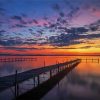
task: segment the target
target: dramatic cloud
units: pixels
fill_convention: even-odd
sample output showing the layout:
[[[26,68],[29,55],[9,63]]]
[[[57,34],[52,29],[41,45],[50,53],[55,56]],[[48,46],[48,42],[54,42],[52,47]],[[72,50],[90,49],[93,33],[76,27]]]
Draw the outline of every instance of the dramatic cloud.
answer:
[[[80,45],[84,43],[84,44],[88,44],[87,40],[88,41],[91,41],[95,39],[99,41],[100,37],[100,0],[19,0],[21,1],[15,0],[0,0],[0,45],[3,46],[16,46],[29,45],[27,46],[34,45],[38,45],[40,46],[47,45],[51,46],[55,48],[65,48],[62,46],[66,46],[66,49],[68,49],[67,46],[75,45],[79,44]],[[81,46],[80,50],[81,49],[93,48],[91,46],[87,45],[85,46]],[[72,47],[70,49],[75,49],[78,47]],[[99,48],[99,45],[98,47],[95,48]],[[93,43],[96,44],[96,43],[97,42]]]
[[[86,43],[83,41],[78,41],[81,39],[89,39],[100,38],[100,34],[91,34],[83,35],[85,34],[81,35],[83,34],[77,34],[72,33],[68,34],[62,34],[58,36],[51,36],[49,39],[50,44],[56,46],[60,46],[58,47],[62,46],[66,46],[78,44],[82,43]]]
[[[4,49],[11,50],[21,51],[32,50],[38,50],[38,48],[31,47],[31,48],[24,47],[20,47],[8,46],[3,46],[5,47],[0,47],[0,49]]]

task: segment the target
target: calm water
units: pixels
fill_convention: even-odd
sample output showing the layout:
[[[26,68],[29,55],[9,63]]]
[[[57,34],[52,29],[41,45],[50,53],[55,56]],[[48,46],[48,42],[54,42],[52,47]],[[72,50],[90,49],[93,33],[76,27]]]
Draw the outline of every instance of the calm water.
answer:
[[[25,56],[27,57],[23,56],[21,57],[19,56],[8,56],[4,57],[0,57],[0,58],[5,59],[9,58],[8,59],[8,60],[12,58],[14,59],[17,58],[23,58],[21,59],[26,58],[36,58],[31,61],[28,60],[24,61],[12,61],[0,62],[0,76],[5,76],[10,74],[14,74],[16,69],[17,70],[19,71],[17,72],[20,72],[36,68],[43,67],[49,65],[55,64],[59,62],[59,63],[62,62],[64,62],[75,58],[77,57],[73,57],[69,56],[71,57],[63,56],[32,56],[34,57],[30,56]]]
[[[100,100],[100,59],[99,61],[100,57],[92,56],[88,57],[82,56],[48,56],[36,56],[32,57],[28,57],[31,58],[36,58],[35,60],[31,61],[24,61],[4,62],[0,62],[0,76],[4,76],[15,73],[15,70],[18,70],[19,72],[35,68],[42,67],[48,65],[56,64],[58,62],[63,62],[71,60],[76,58],[80,58],[83,59],[81,63],[66,76],[50,91],[41,99],[44,100]],[[2,92],[4,93],[0,93],[0,99],[3,100],[10,100],[10,93],[9,96],[6,93]],[[89,59],[96,59],[94,60],[85,60],[86,58]],[[25,87],[27,87],[27,88],[31,88],[30,87],[29,85]],[[7,98],[5,98],[5,94],[6,95],[9,97]],[[19,57],[22,58],[29,58],[27,57]],[[15,57],[10,57],[13,58],[17,58]],[[3,58],[2,56],[1,58]],[[8,58],[10,58],[9,56]]]

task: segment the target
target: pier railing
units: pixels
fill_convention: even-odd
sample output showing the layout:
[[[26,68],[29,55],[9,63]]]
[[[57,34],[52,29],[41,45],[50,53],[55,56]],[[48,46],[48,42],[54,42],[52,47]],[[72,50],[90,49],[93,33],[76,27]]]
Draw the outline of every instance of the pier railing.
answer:
[[[100,58],[85,58],[80,60],[83,62],[83,61],[87,63],[89,63],[87,62],[96,63],[100,63]]]
[[[80,62],[82,60],[78,59],[76,59],[71,61],[67,62],[69,61],[63,63],[59,63],[54,65],[47,66],[40,68],[34,69],[27,71],[19,73],[16,71],[16,73],[12,75],[1,77],[0,78],[0,91],[2,91],[10,87],[15,86],[15,90],[17,90],[18,84],[31,78],[33,78],[37,77],[38,84],[39,86],[40,82],[39,76],[44,73],[46,72],[50,72],[50,76],[51,78],[53,74],[52,73],[53,70],[57,70],[57,74],[58,73],[66,68],[69,68],[71,66],[75,65],[75,64]]]
[[[12,62],[25,61],[36,61],[36,58],[12,58],[10,57],[11,58],[6,57],[8,58],[4,57],[0,57],[0,62]]]

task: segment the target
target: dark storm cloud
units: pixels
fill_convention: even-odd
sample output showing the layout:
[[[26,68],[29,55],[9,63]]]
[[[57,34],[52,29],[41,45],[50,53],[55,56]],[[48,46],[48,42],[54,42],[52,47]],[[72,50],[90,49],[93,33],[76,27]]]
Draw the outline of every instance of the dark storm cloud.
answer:
[[[44,34],[44,30],[43,29],[39,29],[35,31],[33,30],[35,29],[28,29],[31,34],[31,35],[38,36],[36,37],[40,36]]]
[[[4,30],[0,30],[0,34],[3,33],[7,32]]]
[[[57,17],[57,22],[53,23],[49,23],[49,27],[48,28],[50,29],[50,33],[53,29],[55,33],[56,31],[62,33],[71,33],[76,34],[74,33],[79,34],[84,34],[85,32],[85,34],[90,31],[95,31],[100,30],[100,26],[99,28],[100,24],[100,20],[96,21],[97,22],[92,23],[89,25],[82,27],[75,27],[67,28],[66,26],[68,22],[66,20],[59,17],[58,19]]]
[[[64,30],[68,33],[75,33],[80,34],[88,32],[88,31],[89,30],[84,27],[77,27],[79,28],[74,28],[66,29]]]
[[[95,21],[97,22],[92,23],[87,27],[89,27],[91,31],[95,31],[100,30],[100,20]]]
[[[38,21],[35,19],[31,20],[36,24],[38,24]]]
[[[20,24],[23,24],[24,25],[28,23],[24,21],[22,16],[12,16],[11,19],[16,20],[20,22]]]
[[[20,47],[8,46],[2,46],[4,47],[0,47],[0,49],[5,49],[9,50],[7,49],[12,50],[20,51],[33,50],[38,50],[38,48],[30,47],[32,48],[27,47],[29,48],[24,47]]]
[[[30,18],[25,14],[21,14],[21,16],[12,16],[11,18],[13,21],[14,19],[17,24],[15,24],[14,23],[13,28],[16,27],[20,28],[27,27],[29,26],[27,25],[31,25],[33,23],[38,25],[38,21],[35,19]]]
[[[0,40],[0,45],[2,45],[2,46],[17,46],[17,45],[23,45],[24,44],[30,45],[30,44],[36,44],[37,43],[37,40],[33,40],[33,39],[23,39],[19,37],[18,38],[16,37],[16,38],[2,39]],[[17,38],[17,39],[16,38]]]
[[[22,44],[23,42],[20,40],[8,39],[6,40],[0,40],[0,45],[5,46],[9,46]]]
[[[6,31],[4,30],[0,30],[0,36],[3,36]]]
[[[16,23],[13,27],[23,28],[26,27],[25,25],[17,24]]]
[[[17,20],[22,20],[22,17],[20,16],[14,16],[10,18]]]
[[[69,45],[82,43],[78,41],[74,41],[77,38],[78,35],[70,34],[70,35],[67,35],[67,34],[62,34],[58,36],[52,36],[49,38],[49,41],[51,45],[54,45],[54,46],[68,46]],[[72,36],[71,36],[72,35]]]
[[[85,34],[87,35],[77,34],[71,33],[69,34],[63,34],[56,36],[51,36],[49,39],[49,43],[54,46],[60,46],[58,47],[63,46],[74,45],[75,44],[86,43],[82,41],[79,41],[79,39],[89,39],[100,38],[100,34]],[[88,46],[87,48],[89,48]]]

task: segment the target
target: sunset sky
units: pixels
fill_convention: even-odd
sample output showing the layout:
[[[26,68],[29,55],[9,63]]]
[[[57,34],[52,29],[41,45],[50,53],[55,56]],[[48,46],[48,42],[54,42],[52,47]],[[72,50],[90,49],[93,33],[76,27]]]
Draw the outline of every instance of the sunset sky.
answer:
[[[100,56],[100,0],[0,0],[0,54],[73,54],[99,54]]]

